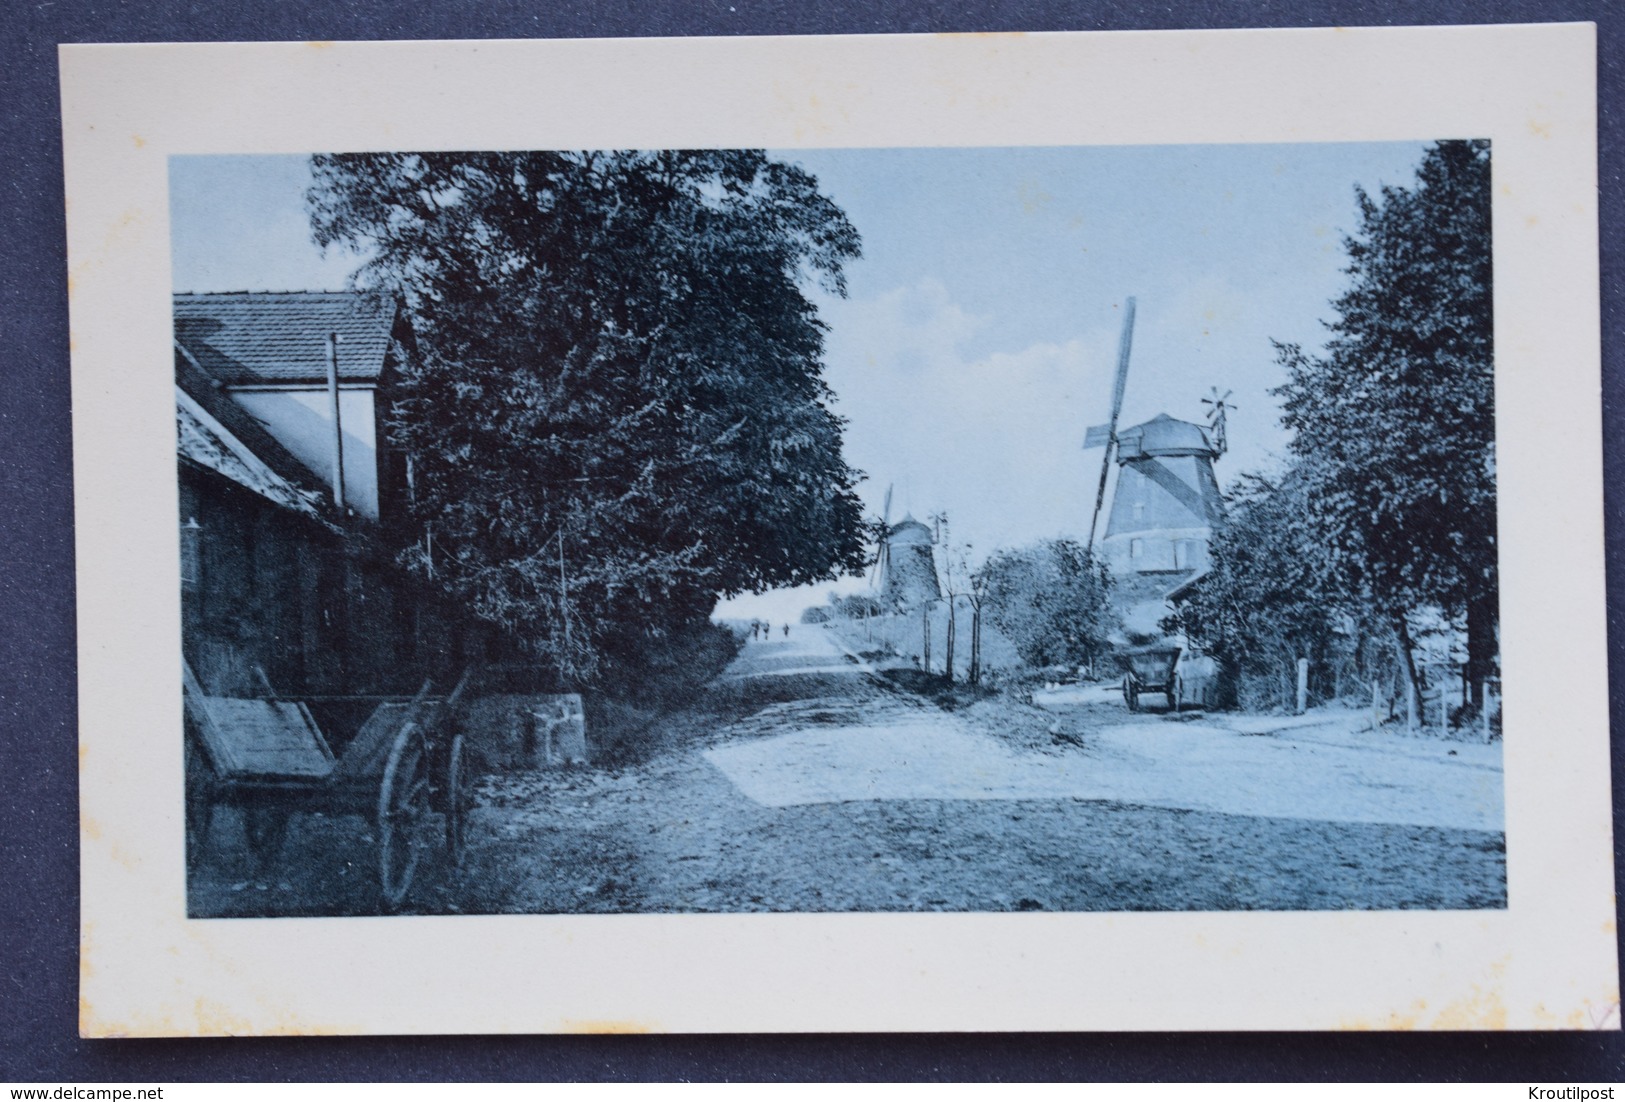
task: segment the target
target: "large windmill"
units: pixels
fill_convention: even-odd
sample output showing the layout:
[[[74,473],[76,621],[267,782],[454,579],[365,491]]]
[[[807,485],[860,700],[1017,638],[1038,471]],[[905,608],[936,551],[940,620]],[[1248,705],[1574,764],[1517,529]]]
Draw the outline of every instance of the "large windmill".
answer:
[[[1230,394],[1211,387],[1207,428],[1161,414],[1145,423],[1119,430],[1118,423],[1126,387],[1135,311],[1133,298],[1127,300],[1109,423],[1089,428],[1084,447],[1102,446],[1104,450],[1088,545],[1104,560],[1118,581],[1143,576],[1149,589],[1168,588],[1208,567],[1207,547],[1213,530],[1223,521],[1223,504],[1212,465],[1226,448],[1226,420]],[[1098,549],[1094,544],[1113,460],[1119,469],[1110,517]]]

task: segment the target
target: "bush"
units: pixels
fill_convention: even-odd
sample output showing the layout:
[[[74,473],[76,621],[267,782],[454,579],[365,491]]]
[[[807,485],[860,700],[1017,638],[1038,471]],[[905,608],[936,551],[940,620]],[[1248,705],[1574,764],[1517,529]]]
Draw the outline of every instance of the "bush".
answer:
[[[979,573],[979,583],[985,587],[984,607],[993,626],[1010,640],[1024,663],[1031,667],[1062,666],[1074,668],[1089,662],[1106,649],[1112,622],[1108,601],[1111,581],[1104,564],[1097,563],[1082,545],[1072,540],[1050,540],[1024,548],[995,553]]]
[[[831,609],[835,615],[849,619],[861,619],[879,616],[883,611],[877,598],[867,594],[851,594],[849,595],[832,595],[830,599]]]

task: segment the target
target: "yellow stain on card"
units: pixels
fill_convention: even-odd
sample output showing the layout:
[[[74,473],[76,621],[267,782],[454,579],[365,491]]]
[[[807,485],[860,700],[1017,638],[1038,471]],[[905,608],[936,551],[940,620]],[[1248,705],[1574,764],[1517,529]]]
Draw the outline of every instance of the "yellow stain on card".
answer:
[[[1474,984],[1472,994],[1449,1004],[1430,1022],[1430,1028],[1437,1030],[1472,1030],[1479,1029],[1506,1030],[1508,1018],[1506,1007],[1498,991],[1493,989],[1486,991]]]
[[[82,994],[78,1001],[79,1014],[78,1019],[78,1033],[81,1038],[98,1037],[103,1037],[108,1035],[96,1029],[94,1025],[95,1015],[91,1004]]]
[[[1558,1016],[1547,1009],[1544,1003],[1537,1003],[1532,1009],[1531,1015],[1538,1029],[1553,1030],[1560,1028],[1561,1020]]]
[[[228,1008],[199,996],[194,1002],[194,1015],[197,1033],[234,1036],[258,1034],[252,1021],[228,1010]]]
[[[365,1031],[356,1024],[335,1026],[310,1024],[290,1015],[273,1016],[270,1021],[257,1020],[204,997],[196,998],[189,1013],[136,1014],[124,1021],[101,1021],[92,1004],[82,996],[79,1001],[79,1032],[81,1037],[103,1038],[225,1036],[324,1036],[353,1035]]]
[[[1528,127],[1531,133],[1538,137],[1549,139],[1552,137],[1550,123],[1543,123],[1533,119],[1528,120]]]
[[[137,134],[132,135],[132,141],[136,149],[144,148],[147,143],[145,139]]]
[[[847,112],[838,105],[831,109],[817,94],[810,94],[806,98],[804,107],[796,104],[797,115],[795,129],[798,140],[806,140],[830,133],[836,124],[829,119],[833,114],[843,120],[847,117]],[[792,96],[780,96],[789,102],[796,103]]]
[[[651,1024],[633,1021],[603,1020],[574,1020],[568,1019],[561,1023],[561,1031],[566,1033],[603,1035],[612,1034],[645,1034],[655,1032],[655,1027]]]
[[[1339,1029],[1346,1031],[1412,1031],[1419,1027],[1422,1015],[1426,1011],[1427,1005],[1425,1001],[1419,999],[1412,1003],[1406,1012],[1392,1012],[1384,1018],[1373,1020],[1359,1018],[1346,1020],[1339,1024]]]
[[[1023,181],[1018,187],[1018,200],[1024,213],[1029,214],[1036,214],[1048,207],[1054,202],[1054,196],[1032,181]]]

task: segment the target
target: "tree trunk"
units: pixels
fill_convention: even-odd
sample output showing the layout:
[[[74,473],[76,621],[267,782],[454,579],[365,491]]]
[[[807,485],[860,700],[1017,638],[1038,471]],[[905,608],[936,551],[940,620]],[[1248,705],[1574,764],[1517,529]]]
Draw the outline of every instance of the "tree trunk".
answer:
[[[981,610],[980,603],[973,601],[972,606],[971,653],[968,677],[970,684],[975,685],[979,684],[980,676],[980,632]]]
[[[948,613],[945,652],[945,677],[951,683],[954,678],[954,671],[956,624],[956,600],[951,594],[948,599]]]
[[[1394,623],[1405,665],[1405,671],[1418,698],[1422,696],[1422,688],[1414,658],[1413,646],[1408,627],[1408,623],[1404,612],[1400,611],[1393,614]]]
[[[1482,711],[1485,704],[1485,682],[1495,676],[1497,603],[1494,593],[1477,595],[1467,603],[1467,664],[1465,674],[1474,707]]]

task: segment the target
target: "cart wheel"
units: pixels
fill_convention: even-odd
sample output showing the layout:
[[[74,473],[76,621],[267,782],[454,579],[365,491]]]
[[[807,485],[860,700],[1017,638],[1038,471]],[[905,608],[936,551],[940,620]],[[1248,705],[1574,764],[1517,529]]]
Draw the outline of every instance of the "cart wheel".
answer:
[[[410,888],[422,848],[422,828],[428,814],[429,788],[423,743],[416,724],[409,723],[399,734],[391,747],[384,769],[379,798],[378,823],[381,895],[386,906],[393,909],[404,901]]]
[[[466,850],[467,816],[473,802],[471,780],[465,755],[463,735],[453,736],[448,752],[445,779],[444,810],[448,854],[454,867],[461,868]]]
[[[243,809],[244,830],[251,850],[262,871],[271,865],[280,853],[285,839],[291,815],[289,811],[283,809],[254,807]]]
[[[184,815],[187,869],[195,868],[200,864],[213,816],[213,785],[209,764],[189,732],[184,740]]]

